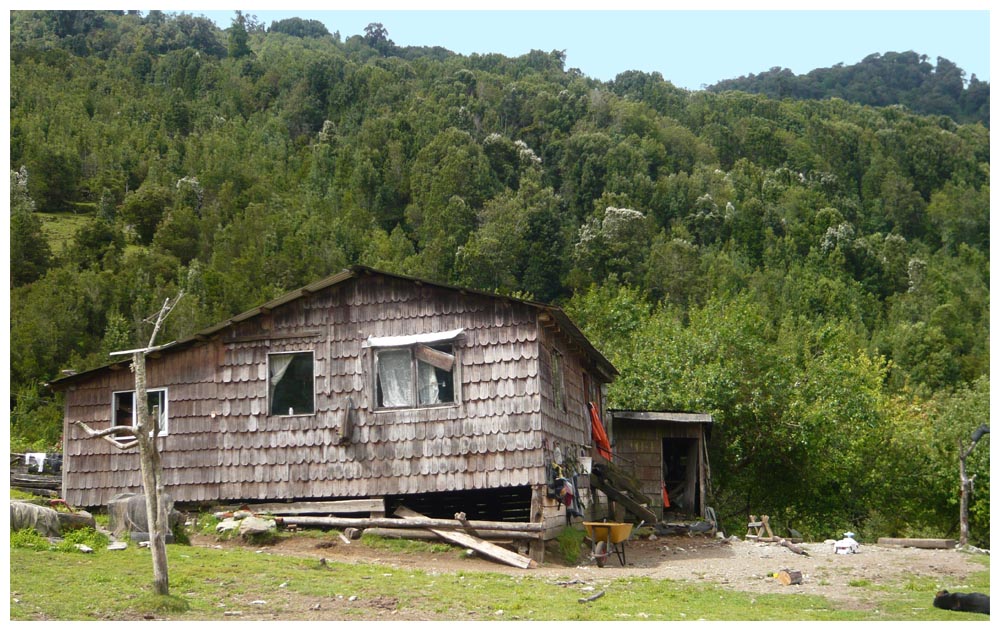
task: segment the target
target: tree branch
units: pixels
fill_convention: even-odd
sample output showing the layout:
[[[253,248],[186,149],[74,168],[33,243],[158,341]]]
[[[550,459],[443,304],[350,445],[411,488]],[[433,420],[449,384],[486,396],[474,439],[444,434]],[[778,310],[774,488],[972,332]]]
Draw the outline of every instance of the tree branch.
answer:
[[[76,421],[75,424],[79,426],[91,437],[98,437],[103,439],[122,450],[130,449],[138,444],[135,428],[125,426],[116,426],[101,430],[95,430],[91,428],[82,421]],[[112,437],[114,434],[125,434],[131,437],[131,440],[127,442],[120,442]]]

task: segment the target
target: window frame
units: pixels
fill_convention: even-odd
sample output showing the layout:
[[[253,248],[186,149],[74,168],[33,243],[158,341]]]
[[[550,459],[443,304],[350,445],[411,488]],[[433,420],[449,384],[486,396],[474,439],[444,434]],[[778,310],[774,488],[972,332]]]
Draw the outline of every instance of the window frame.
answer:
[[[268,351],[266,361],[267,415],[272,417],[287,418],[305,416],[315,416],[317,408],[316,367],[315,350],[312,349],[308,350],[276,351]],[[271,366],[271,358],[278,355],[309,355],[312,372],[310,382],[312,402],[311,410],[307,412],[295,412],[293,407],[293,414],[279,413],[275,413],[272,409],[274,393],[271,384],[272,377]]]
[[[385,413],[458,407],[461,403],[460,356],[456,338],[425,342],[417,341],[407,344],[388,346],[373,346],[371,360],[371,378],[372,408],[375,413]],[[419,346],[425,346],[433,350],[443,350],[435,347],[448,346],[454,359],[452,370],[450,370],[453,400],[426,404],[420,404],[419,383],[419,363],[425,363],[416,356],[415,349]],[[405,351],[409,352],[410,368],[410,393],[412,404],[399,406],[388,407],[380,404],[379,397],[380,380],[379,367],[379,355],[383,353]]]
[[[565,364],[563,355],[557,348],[551,348],[549,355],[549,373],[553,404],[557,411],[567,412],[565,376]]]
[[[121,390],[112,392],[111,411],[111,427],[131,427],[138,430],[138,418],[136,400],[136,392],[134,388],[130,390]],[[161,387],[147,388],[147,400],[150,394],[158,393],[162,393],[161,397],[163,404],[160,414],[158,437],[163,437],[169,435],[169,388],[165,386]],[[118,423],[117,404],[119,395],[124,395],[131,394],[131,412],[132,420],[130,425]]]

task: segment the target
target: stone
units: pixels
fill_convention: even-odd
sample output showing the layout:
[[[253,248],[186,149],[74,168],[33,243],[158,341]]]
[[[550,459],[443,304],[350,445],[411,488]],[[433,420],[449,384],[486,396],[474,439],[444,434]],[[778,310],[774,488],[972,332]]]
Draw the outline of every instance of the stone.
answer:
[[[253,516],[250,516],[240,522],[239,527],[239,533],[244,536],[254,534],[265,533],[276,528],[276,522],[273,520],[268,520]]]

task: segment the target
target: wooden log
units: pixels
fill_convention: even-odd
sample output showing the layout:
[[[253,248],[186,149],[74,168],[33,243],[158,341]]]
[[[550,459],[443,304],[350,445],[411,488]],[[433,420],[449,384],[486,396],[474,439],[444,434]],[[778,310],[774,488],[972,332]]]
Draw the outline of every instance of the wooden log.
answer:
[[[365,533],[387,538],[416,539],[439,540],[438,536],[429,530],[406,528],[367,528]],[[534,541],[538,539],[538,534],[509,531],[487,530],[478,530],[480,538],[495,541]]]
[[[588,597],[578,599],[578,603],[584,603],[591,602],[605,596],[605,592],[606,591],[602,590]]]
[[[880,545],[890,545],[919,548],[922,549],[952,549],[957,545],[957,541],[952,539],[927,539],[905,538],[879,538],[876,542]]]
[[[781,570],[777,575],[777,580],[785,586],[802,584],[803,578],[802,571],[789,570]]]
[[[778,543],[793,552],[797,554],[805,556],[809,556],[809,554],[803,549],[784,539],[780,539]]]
[[[337,528],[343,528],[352,527],[364,529],[380,527],[385,528],[436,528],[448,530],[463,530],[467,527],[461,522],[457,520],[423,518],[419,520],[406,520],[391,518],[353,518],[298,516],[276,516],[275,521],[280,524],[294,524],[300,526],[323,526]],[[523,532],[538,533],[544,530],[544,524],[537,523],[488,521],[469,520],[469,524],[479,530],[500,530],[514,532]]]
[[[374,511],[384,511],[383,499],[361,499],[357,500],[327,501],[317,502],[274,503],[260,504],[249,504],[246,508],[255,513],[265,513],[273,515],[343,514],[358,513],[370,513]]]
[[[469,534],[473,536],[480,537],[480,533],[474,528],[471,525],[467,519],[465,512],[460,512],[455,514],[455,519],[461,522],[465,527],[465,531]]]
[[[447,541],[463,546],[507,564],[525,569],[534,568],[538,566],[534,560],[465,533],[433,528],[428,529]],[[407,521],[425,521],[426,517],[402,506],[396,509],[395,513]]]

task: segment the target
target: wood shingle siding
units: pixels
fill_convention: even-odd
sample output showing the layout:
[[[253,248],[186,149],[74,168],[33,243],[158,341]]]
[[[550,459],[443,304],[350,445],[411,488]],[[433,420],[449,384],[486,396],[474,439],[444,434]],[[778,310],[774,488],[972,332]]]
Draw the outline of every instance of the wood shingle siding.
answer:
[[[174,501],[189,502],[363,497],[543,485],[554,444],[590,445],[583,374],[606,383],[614,371],[564,316],[546,306],[355,268],[351,272],[317,283],[184,340],[148,360],[148,387],[168,389],[168,435],[160,439],[165,482]],[[103,440],[87,438],[75,422],[79,420],[98,430],[110,424],[112,392],[133,390],[132,375],[125,362],[56,382],[66,393],[65,493],[70,504],[100,506],[118,492],[140,490],[138,454],[120,451]],[[409,409],[375,409],[374,350],[366,345],[367,339],[461,330],[452,342],[456,402]],[[269,414],[269,354],[311,353],[315,413],[284,416]],[[561,355],[565,409],[555,407],[548,371],[552,351]],[[539,325],[542,309],[562,320],[562,330]],[[348,409],[354,407],[352,427],[347,427]]]

